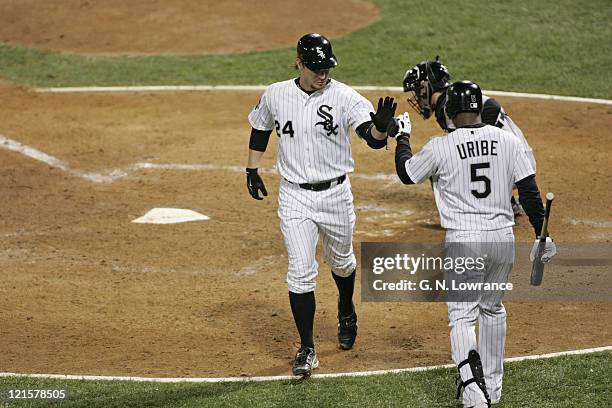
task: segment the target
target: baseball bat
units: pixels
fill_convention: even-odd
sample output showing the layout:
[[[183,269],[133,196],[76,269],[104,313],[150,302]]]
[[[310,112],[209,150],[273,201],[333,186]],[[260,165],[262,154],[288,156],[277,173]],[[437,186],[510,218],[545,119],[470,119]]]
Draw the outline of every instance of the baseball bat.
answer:
[[[544,264],[541,259],[543,253],[546,245],[546,238],[548,234],[548,225],[551,208],[554,197],[554,193],[550,192],[546,194],[546,202],[545,213],[542,228],[540,234],[539,243],[537,248],[535,257],[532,264],[531,281],[531,285],[535,286],[539,286],[542,281],[544,269]]]

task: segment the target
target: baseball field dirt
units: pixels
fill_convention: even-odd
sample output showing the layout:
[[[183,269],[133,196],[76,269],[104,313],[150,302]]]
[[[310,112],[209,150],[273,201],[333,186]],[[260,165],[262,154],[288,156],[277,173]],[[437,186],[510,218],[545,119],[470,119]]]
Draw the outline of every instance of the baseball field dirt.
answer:
[[[289,374],[297,339],[284,283],[287,261],[276,212],[279,177],[273,173],[263,173],[270,196],[258,203],[247,194],[243,169],[246,160],[249,129],[246,117],[260,94],[221,92],[93,94],[41,94],[0,81],[0,148],[0,245],[0,372],[175,376],[224,376]],[[607,184],[612,146],[608,133],[612,117],[610,106],[499,97],[532,144],[538,164],[538,182],[542,190],[557,194],[549,231],[558,242],[609,242],[612,237],[609,206],[612,196]],[[357,303],[361,330],[355,348],[345,353],[336,348],[336,290],[327,267],[320,260],[315,331],[322,373],[428,365],[450,361],[446,306],[441,303]],[[393,149],[372,151],[354,136],[355,175],[352,179],[357,214],[356,251],[362,241],[442,241],[443,235],[429,185],[407,189],[394,176]],[[509,303],[507,356],[513,356],[609,345],[611,337],[612,303],[542,303]],[[129,222],[155,207],[189,208],[210,216],[210,221],[165,225],[142,225]],[[413,141],[417,150],[439,130],[414,115]],[[6,149],[16,141],[62,161],[46,164],[23,153],[45,158],[21,147],[22,153]],[[534,234],[524,216],[514,230],[519,242],[530,242]],[[265,169],[274,165],[274,140],[264,158]],[[183,165],[162,169],[137,167],[136,163]],[[109,176],[106,182],[95,182],[85,177],[94,173]],[[395,94],[402,110],[409,110],[403,94]],[[380,93],[366,93],[373,102]],[[384,175],[375,180],[363,175]]]
[[[62,0],[51,2],[43,2],[35,0],[0,1],[0,41],[26,47],[34,47],[73,53],[100,55],[135,54],[190,54],[251,52],[290,46],[305,32],[325,32],[328,36],[335,37],[346,34],[380,19],[380,12],[376,6],[366,0],[336,0],[332,2],[322,0],[296,1],[271,0],[257,1],[225,0],[129,0],[107,0],[100,2],[89,0]]]

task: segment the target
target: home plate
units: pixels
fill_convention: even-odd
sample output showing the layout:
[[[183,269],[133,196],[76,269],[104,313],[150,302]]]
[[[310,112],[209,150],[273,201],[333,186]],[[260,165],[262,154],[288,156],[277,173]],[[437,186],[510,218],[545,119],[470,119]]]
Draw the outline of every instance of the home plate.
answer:
[[[180,223],[184,222],[210,220],[211,219],[207,216],[191,210],[174,208],[154,208],[149,211],[143,216],[131,221],[133,223],[167,224]]]

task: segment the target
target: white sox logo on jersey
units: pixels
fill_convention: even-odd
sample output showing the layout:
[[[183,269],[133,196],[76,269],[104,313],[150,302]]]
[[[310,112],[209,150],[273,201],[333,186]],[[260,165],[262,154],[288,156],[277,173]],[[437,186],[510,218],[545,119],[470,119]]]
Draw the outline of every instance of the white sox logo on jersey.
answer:
[[[334,135],[338,134],[337,128],[338,130],[338,125],[334,125],[333,116],[329,113],[332,109],[332,107],[327,105],[322,105],[318,108],[317,115],[324,120],[323,121],[317,122],[314,126],[321,125],[326,132],[327,132],[327,136]]]
[[[351,155],[351,140],[350,129],[355,129],[363,123],[371,121],[370,113],[375,111],[370,101],[343,83],[331,79],[324,88],[309,95],[299,88],[299,79],[293,78],[269,86],[262,96],[260,106],[249,114],[249,122],[253,128],[261,130],[278,130],[280,137],[277,144],[277,168],[279,175],[293,183],[318,183],[325,180],[331,180],[354,170],[354,162]]]

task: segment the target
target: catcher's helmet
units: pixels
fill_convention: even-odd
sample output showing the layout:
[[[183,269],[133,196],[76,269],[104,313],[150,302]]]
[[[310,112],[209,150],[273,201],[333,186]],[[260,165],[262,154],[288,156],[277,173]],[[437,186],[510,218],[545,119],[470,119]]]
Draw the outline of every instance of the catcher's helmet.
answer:
[[[403,80],[403,87],[405,92],[412,92],[415,94],[408,99],[409,104],[424,118],[427,119],[432,115],[433,111],[431,104],[431,97],[433,93],[444,90],[449,84],[450,74],[446,66],[439,61],[439,56],[436,56],[435,61],[424,61],[416,65],[405,73]]]
[[[297,44],[297,53],[298,57],[308,69],[313,70],[329,69],[337,66],[338,63],[336,58],[332,51],[332,47],[330,41],[325,37],[316,33],[312,33],[304,35],[300,38]]]
[[[481,88],[478,85],[470,81],[460,81],[454,83],[448,87],[446,92],[447,98],[445,108],[448,115],[451,119],[461,112],[466,112],[481,113],[483,105]]]

